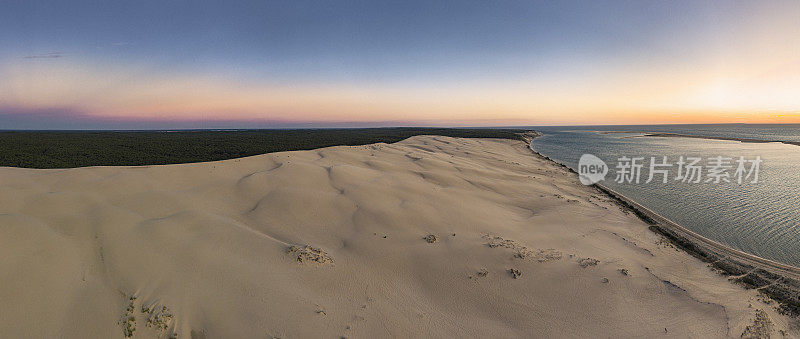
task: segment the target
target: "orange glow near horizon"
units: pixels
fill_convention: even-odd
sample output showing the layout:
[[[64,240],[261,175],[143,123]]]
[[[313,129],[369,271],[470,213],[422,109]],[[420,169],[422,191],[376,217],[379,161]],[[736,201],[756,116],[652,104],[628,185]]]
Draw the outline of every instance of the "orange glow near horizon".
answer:
[[[750,76],[722,77],[716,72],[709,74],[649,71],[578,76],[567,74],[558,77],[522,83],[485,82],[481,84],[438,84],[434,86],[360,86],[356,84],[283,86],[272,84],[241,84],[234,79],[206,76],[143,76],[118,67],[101,67],[48,62],[34,67],[28,65],[7,68],[0,101],[8,106],[34,110],[38,108],[69,108],[91,117],[127,120],[232,120],[251,121],[268,120],[327,123],[343,122],[414,122],[436,125],[538,125],[698,123],[800,123],[800,96],[794,94],[800,86],[800,67],[784,68],[782,73]]]

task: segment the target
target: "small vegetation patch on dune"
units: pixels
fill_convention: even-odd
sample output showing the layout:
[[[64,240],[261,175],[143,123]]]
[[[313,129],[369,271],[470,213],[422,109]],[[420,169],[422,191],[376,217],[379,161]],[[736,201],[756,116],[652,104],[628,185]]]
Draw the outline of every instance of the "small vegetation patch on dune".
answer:
[[[174,317],[169,311],[169,309],[165,306],[158,307],[158,305],[153,305],[149,307],[143,306],[142,305],[141,312],[147,316],[146,322],[146,326],[151,328],[155,328],[159,331],[166,331],[169,327]]]
[[[774,325],[772,321],[766,312],[758,308],[755,313],[755,317],[752,324],[747,326],[744,331],[741,335],[741,338],[750,338],[754,339],[759,338],[770,338],[771,334],[774,330]]]
[[[539,262],[546,262],[554,260],[559,260],[563,257],[562,253],[554,249],[541,249],[534,251],[523,248],[515,253],[514,257],[518,258],[523,259],[531,258]]]
[[[599,262],[599,260],[592,258],[585,258],[578,261],[579,265],[583,268],[586,268],[590,266],[596,266]]]
[[[287,253],[295,257],[298,263],[333,264],[334,260],[333,257],[326,252],[321,249],[313,247],[309,245],[304,245],[300,246],[296,245],[292,245],[287,249]]]
[[[433,244],[431,243],[435,243],[438,241],[438,237],[437,236],[433,234],[430,234],[426,236],[425,235],[424,240],[427,242]]]
[[[124,337],[132,337],[136,331],[136,321],[134,313],[135,313],[135,302],[137,298],[134,296],[129,297],[129,304],[125,312],[121,318],[118,323],[122,328]]]
[[[519,244],[513,240],[501,238],[503,237],[486,234],[481,237],[489,241],[485,244],[491,248],[508,248],[514,251],[513,257],[521,259],[533,259],[539,262],[545,262],[562,259],[563,255],[561,252],[554,249],[542,249],[532,250],[525,246]]]
[[[166,306],[156,303],[149,306],[142,305],[139,310],[140,319],[145,319],[145,327],[155,329],[158,338],[177,338],[177,333],[169,330],[172,326],[174,316]],[[124,337],[133,337],[137,330],[137,307],[136,309],[137,300],[137,296],[130,296],[128,300],[128,305],[124,313],[118,323],[122,328]]]

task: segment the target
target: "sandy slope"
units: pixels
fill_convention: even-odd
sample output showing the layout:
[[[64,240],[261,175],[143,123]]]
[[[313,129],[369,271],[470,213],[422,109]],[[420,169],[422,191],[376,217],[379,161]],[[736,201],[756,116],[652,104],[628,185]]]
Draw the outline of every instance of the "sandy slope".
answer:
[[[536,157],[519,141],[422,136],[398,143],[279,153],[211,163],[126,168],[104,167],[61,170],[0,169],[0,337],[122,337],[127,325],[138,338],[178,333],[180,337],[365,337],[386,336],[485,337],[489,336],[610,337],[653,336],[738,337],[753,320],[757,309],[764,309],[777,330],[795,331],[790,322],[761,301],[756,291],[746,291],[719,276],[699,261],[665,244],[640,221],[591,189],[580,185],[572,174]],[[290,246],[308,244],[321,252],[301,247],[289,252]],[[507,270],[517,269],[523,274],[515,280]],[[432,244],[422,238],[430,233],[438,237]]]

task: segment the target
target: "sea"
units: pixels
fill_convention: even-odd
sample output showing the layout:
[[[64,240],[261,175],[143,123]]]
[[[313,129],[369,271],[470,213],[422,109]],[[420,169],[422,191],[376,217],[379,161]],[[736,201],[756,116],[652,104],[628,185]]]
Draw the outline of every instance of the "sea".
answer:
[[[581,157],[585,154],[595,155],[607,165],[607,173],[601,183],[671,220],[708,238],[737,249],[768,259],[800,267],[800,146],[781,142],[800,142],[800,124],[708,124],[704,125],[661,125],[530,127],[543,134],[530,144],[534,150],[578,171]],[[715,138],[764,140],[769,142],[746,142],[700,138],[647,136],[651,133],[667,133]]]

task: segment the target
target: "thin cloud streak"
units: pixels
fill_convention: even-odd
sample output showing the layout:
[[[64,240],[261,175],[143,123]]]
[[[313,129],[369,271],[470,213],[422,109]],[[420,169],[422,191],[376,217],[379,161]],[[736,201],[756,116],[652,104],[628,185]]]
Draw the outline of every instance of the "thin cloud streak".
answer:
[[[38,54],[25,56],[22,58],[27,59],[49,59],[60,58],[64,56],[62,53],[58,52],[54,52],[50,53]]]

